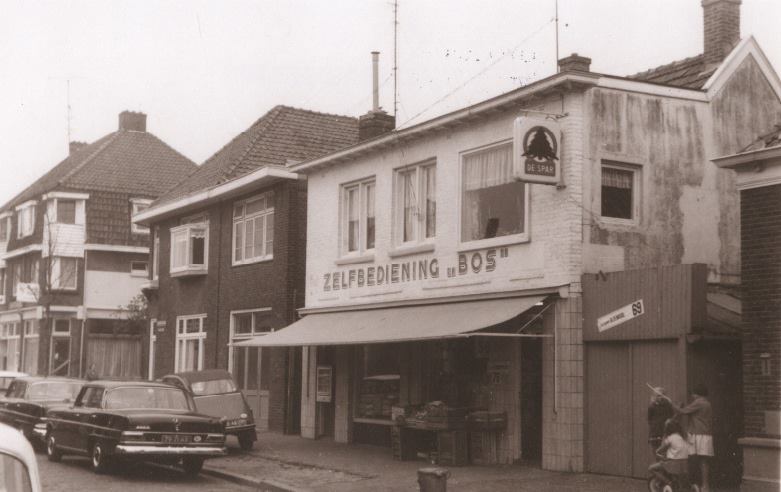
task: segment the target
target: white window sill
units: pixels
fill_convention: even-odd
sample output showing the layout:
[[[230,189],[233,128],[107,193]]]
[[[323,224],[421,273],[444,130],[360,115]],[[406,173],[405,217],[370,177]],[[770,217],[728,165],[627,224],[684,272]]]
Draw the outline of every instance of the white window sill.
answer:
[[[403,245],[395,248],[389,251],[387,255],[391,258],[394,258],[409,255],[419,254],[426,253],[432,253],[435,249],[435,245],[432,243],[420,243],[422,244],[407,245]]]
[[[130,274],[131,277],[135,277],[148,278],[148,272],[140,272],[136,273],[132,272]]]
[[[491,248],[506,246],[530,242],[530,238],[528,233],[503,236],[493,238],[477,240],[459,243],[459,248],[457,249],[461,252],[466,251],[471,251],[480,249]]]
[[[130,231],[134,234],[145,235],[149,235],[151,231],[147,230],[137,230],[133,229]]]
[[[140,289],[145,290],[158,289],[159,285],[159,280],[157,279],[152,279],[154,280],[149,280],[141,284]]]
[[[170,276],[175,278],[180,277],[194,276],[205,275],[208,273],[208,266],[194,266],[182,269],[174,271],[173,269],[170,273]]]
[[[635,219],[624,219],[608,217],[599,217],[598,219],[599,223],[606,226],[617,227],[630,228],[634,228],[639,226],[639,221]]]
[[[263,257],[251,259],[252,260],[234,261],[232,262],[232,266],[238,266],[249,265],[259,263],[268,262],[273,260],[273,255],[269,255]]]
[[[374,253],[357,256],[348,256],[335,260],[335,265],[348,265],[355,264],[370,263],[374,261]]]

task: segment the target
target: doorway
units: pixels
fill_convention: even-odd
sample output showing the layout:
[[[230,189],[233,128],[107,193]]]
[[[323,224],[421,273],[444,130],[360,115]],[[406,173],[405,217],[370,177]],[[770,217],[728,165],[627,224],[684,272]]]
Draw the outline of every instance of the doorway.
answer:
[[[521,344],[521,388],[520,392],[521,406],[521,458],[525,462],[541,464],[542,452],[542,399],[543,395],[542,380],[542,338],[524,338]]]
[[[51,342],[50,374],[56,376],[68,376],[70,372],[71,354],[70,323],[70,319],[54,319]]]

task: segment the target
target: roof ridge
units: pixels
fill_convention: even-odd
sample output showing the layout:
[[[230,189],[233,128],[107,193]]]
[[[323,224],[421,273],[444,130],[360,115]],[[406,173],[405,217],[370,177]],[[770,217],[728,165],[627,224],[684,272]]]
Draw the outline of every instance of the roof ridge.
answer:
[[[253,128],[257,123],[257,128],[255,128],[255,134],[251,136],[250,140],[242,153],[230,161],[232,162],[220,173],[218,183],[228,179],[231,174],[243,160],[263,134],[263,130],[269,126],[282,112],[284,106],[278,105],[275,106],[253,124]]]
[[[298,112],[302,112],[319,115],[332,117],[343,118],[357,121],[358,117],[318,111],[286,105],[278,105],[274,108],[281,108],[293,110]]]
[[[110,138],[96,149],[93,153],[89,155],[72,169],[61,178],[57,180],[57,184],[62,184],[68,179],[84,168],[85,165],[93,160],[99,154],[105,150],[111,143],[115,141],[119,131],[117,131],[112,133]]]
[[[670,62],[666,64],[661,65],[627,76],[627,78],[634,78],[639,77],[663,70],[678,65],[691,62],[704,56],[701,52],[700,54],[688,57]]]

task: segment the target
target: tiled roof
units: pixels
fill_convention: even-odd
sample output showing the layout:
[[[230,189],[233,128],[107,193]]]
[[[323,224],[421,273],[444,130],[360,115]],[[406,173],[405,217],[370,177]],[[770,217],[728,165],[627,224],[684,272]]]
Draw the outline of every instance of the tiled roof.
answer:
[[[155,202],[152,206],[172,201],[187,195],[234,179],[266,166],[283,166],[317,157],[354,144],[358,142],[358,122],[357,118],[322,113],[280,105],[273,108],[259,119],[249,128],[237,136],[201,165],[198,170]]]
[[[781,123],[776,124],[774,129],[766,134],[759,137],[753,142],[745,148],[738,153],[744,153],[766,149],[768,148],[781,146]]]
[[[151,133],[119,130],[83,147],[70,155],[7,203],[1,209],[6,209],[28,200],[36,198],[42,194],[57,189],[92,190],[118,192],[153,198],[159,196],[196,170],[197,166],[191,161],[167,145]]]
[[[710,77],[716,70],[717,66],[710,67],[706,67],[704,61],[704,56],[702,54],[681,60],[629,76],[628,78],[643,81],[678,87],[692,89],[701,89]]]

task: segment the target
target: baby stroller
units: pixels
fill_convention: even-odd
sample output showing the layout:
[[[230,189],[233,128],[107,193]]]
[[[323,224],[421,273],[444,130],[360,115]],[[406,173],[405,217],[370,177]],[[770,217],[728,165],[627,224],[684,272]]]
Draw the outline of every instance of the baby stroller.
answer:
[[[690,482],[688,470],[688,462],[680,464],[684,466],[672,466],[662,467],[659,471],[666,476],[665,480],[652,473],[648,480],[648,490],[651,492],[701,492],[698,485]],[[669,460],[665,463],[668,463],[679,460]]]

